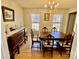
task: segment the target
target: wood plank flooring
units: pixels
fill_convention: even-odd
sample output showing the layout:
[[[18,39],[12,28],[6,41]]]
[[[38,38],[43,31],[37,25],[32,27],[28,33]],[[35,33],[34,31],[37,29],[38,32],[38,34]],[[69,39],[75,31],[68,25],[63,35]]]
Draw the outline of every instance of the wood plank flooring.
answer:
[[[28,42],[27,40],[26,44],[23,44],[20,49],[20,54],[16,54],[15,57],[15,59],[69,59],[68,55],[64,53],[63,54],[61,57],[60,54],[56,51],[54,51],[53,56],[54,57],[51,57],[49,52],[48,51],[45,55],[45,57],[43,57],[42,52],[43,51],[39,51],[41,50],[34,48],[35,49],[31,49],[31,40],[29,36]]]

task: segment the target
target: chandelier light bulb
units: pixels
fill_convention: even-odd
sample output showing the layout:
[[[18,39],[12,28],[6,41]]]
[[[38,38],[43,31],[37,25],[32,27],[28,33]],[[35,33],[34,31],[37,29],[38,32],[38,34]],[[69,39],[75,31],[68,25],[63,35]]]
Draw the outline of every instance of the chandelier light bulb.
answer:
[[[57,6],[58,5],[55,5],[55,9]]]
[[[55,4],[54,0],[53,3],[54,4]]]
[[[50,0],[49,2],[49,6],[51,4]]]
[[[53,7],[54,6],[50,6],[51,10]]]
[[[51,9],[55,8],[56,9],[59,5],[59,3],[57,3],[54,1],[53,0],[52,4],[50,0],[48,3],[43,6],[46,8],[50,8]]]
[[[57,3],[57,6],[59,6],[59,3]]]
[[[45,4],[44,7],[47,8],[47,4]]]

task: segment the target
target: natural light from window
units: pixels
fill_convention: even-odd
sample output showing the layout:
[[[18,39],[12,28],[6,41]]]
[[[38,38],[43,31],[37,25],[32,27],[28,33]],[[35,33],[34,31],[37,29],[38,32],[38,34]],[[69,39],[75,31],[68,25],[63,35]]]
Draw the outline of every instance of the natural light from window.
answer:
[[[31,15],[32,23],[32,30],[35,31],[39,31],[39,26],[40,18],[40,14],[36,13],[32,13]]]
[[[62,21],[63,17],[63,14],[55,14],[53,15],[52,13],[52,19],[53,25],[52,23],[53,26],[51,27],[56,27],[58,32],[59,30],[60,32],[60,25]]]

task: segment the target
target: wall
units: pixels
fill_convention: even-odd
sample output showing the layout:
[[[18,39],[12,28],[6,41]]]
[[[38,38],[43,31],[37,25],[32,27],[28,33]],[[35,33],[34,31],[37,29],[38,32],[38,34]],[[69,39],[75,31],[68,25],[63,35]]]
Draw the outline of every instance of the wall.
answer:
[[[77,59],[77,22],[75,21],[74,29],[75,33],[75,34],[72,46],[71,52],[70,59]]]
[[[77,7],[72,7],[74,8],[69,9],[68,13],[71,13],[77,11]]]
[[[75,7],[72,8],[68,10],[66,19],[67,19],[65,23],[65,33],[67,31],[67,27],[69,15],[69,13],[77,12],[77,8]],[[71,24],[72,24],[72,23],[71,22]]]
[[[78,10],[76,9],[78,8],[74,7],[69,9],[68,10],[65,16],[67,17],[65,17],[66,21],[65,19],[63,23],[64,25],[64,30],[63,28],[65,34],[67,30],[68,19],[69,17],[69,13],[76,12]],[[71,22],[71,24],[72,24],[72,23]]]
[[[1,18],[1,59],[10,59],[8,47],[7,42],[6,38],[7,39],[6,37],[4,24],[3,22],[3,18]]]
[[[73,30],[74,30],[75,34],[72,46],[71,50],[70,59],[77,59],[77,19],[75,19],[75,22]],[[77,11],[76,7],[69,9],[68,13],[77,12]],[[76,16],[76,18],[77,18],[77,17]]]
[[[15,18],[15,21],[8,22],[4,22],[5,28],[8,24],[8,28],[9,27],[16,25],[19,26],[23,26],[23,10],[15,1],[11,0],[2,0],[1,3],[2,6],[4,6],[14,9],[15,15],[14,14]]]
[[[67,33],[72,32],[74,27],[76,15],[76,13],[70,13],[69,16],[67,27],[67,31],[66,29]]]
[[[14,26],[16,24],[18,26],[23,26],[23,9],[15,2],[11,0],[2,0],[1,2],[1,6],[4,6],[14,9],[15,13],[15,21],[9,22],[3,22],[3,18],[1,18],[1,55],[2,53],[1,58],[4,59],[10,59],[8,47],[7,42],[6,33],[5,35],[6,25],[8,25],[8,30],[10,26]]]
[[[48,27],[49,30],[51,30],[52,26],[52,20],[51,19],[48,21],[44,21],[44,13],[49,12],[49,13],[53,13],[54,10],[54,13],[64,14],[63,15],[64,18],[61,20],[63,20],[61,24],[61,29],[59,29],[63,32],[65,32],[66,27],[65,29],[65,23],[67,19],[66,20],[67,16],[67,11],[68,13],[67,9],[62,9],[50,10],[49,11],[45,9],[38,9],[40,8],[37,9],[33,8],[35,9],[31,8],[27,9],[29,8],[25,8],[24,11],[24,25],[27,29],[28,31],[26,32],[29,32],[31,28],[31,24],[32,26],[31,21],[32,23],[31,18],[31,13],[40,13],[41,17],[40,22],[40,29],[44,27],[44,26]],[[63,26],[63,24],[64,24],[64,25]]]

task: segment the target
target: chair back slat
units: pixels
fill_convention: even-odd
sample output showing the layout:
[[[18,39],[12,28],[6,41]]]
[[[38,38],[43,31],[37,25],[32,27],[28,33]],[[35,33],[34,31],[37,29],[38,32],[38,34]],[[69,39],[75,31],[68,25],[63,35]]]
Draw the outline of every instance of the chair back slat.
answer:
[[[55,28],[54,26],[51,30],[51,31],[56,32],[57,30],[56,26]]]
[[[48,45],[52,45],[53,48],[54,42],[53,38],[54,40],[54,38],[50,33],[45,40],[44,39],[43,44]]]
[[[71,48],[73,42],[73,38],[75,38],[71,35],[73,34],[69,34],[65,36],[65,42],[64,40],[63,45],[67,45],[71,47],[69,48]]]
[[[42,32],[48,32],[48,28],[47,27],[43,27],[42,30]]]
[[[31,28],[31,38],[33,41],[34,35],[33,30]]]

